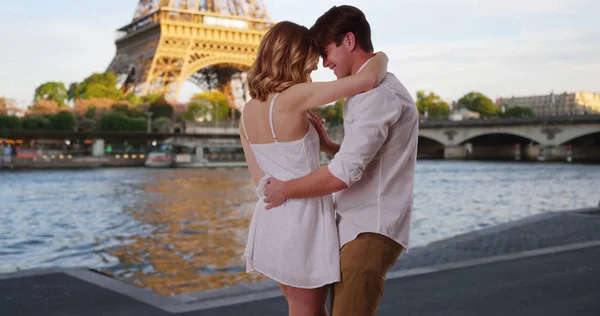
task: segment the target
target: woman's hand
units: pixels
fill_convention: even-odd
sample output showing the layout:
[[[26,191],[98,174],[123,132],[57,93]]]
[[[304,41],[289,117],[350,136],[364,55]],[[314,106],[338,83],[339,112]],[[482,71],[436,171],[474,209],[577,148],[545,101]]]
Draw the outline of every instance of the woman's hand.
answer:
[[[324,126],[324,120],[322,119],[313,112],[308,110],[309,118],[310,122],[318,133],[320,141],[320,150],[330,155],[330,156],[334,156],[339,150],[339,145],[335,144],[328,136],[326,130]]]

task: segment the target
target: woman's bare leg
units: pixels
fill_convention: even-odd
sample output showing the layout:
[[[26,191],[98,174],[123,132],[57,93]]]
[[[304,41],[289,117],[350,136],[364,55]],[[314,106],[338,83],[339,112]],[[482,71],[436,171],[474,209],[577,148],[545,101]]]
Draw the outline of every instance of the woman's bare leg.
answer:
[[[288,302],[290,316],[327,316],[328,314],[325,305],[327,297],[329,286],[327,286],[315,289],[304,289],[287,286],[286,291],[287,293],[286,298]]]

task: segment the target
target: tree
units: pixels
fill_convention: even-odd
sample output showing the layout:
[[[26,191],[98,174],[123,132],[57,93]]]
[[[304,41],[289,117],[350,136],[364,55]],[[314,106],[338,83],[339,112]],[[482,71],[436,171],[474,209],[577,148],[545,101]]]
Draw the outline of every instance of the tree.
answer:
[[[160,95],[151,95],[142,98],[145,102],[150,101],[148,111],[153,113],[153,117],[154,119],[162,117],[172,118],[174,112],[173,108],[165,98],[164,96]]]
[[[129,111],[130,109],[129,105],[127,101],[120,101],[112,105],[111,106],[111,110],[114,112],[118,112],[122,113],[126,115],[129,115]]]
[[[423,91],[417,91],[417,98],[416,105],[420,114],[427,112],[430,119],[434,119],[447,118],[449,113],[449,107],[448,103],[444,101],[438,96],[431,92],[427,94]]]
[[[125,114],[112,112],[113,113],[108,113],[102,116],[100,120],[98,125],[98,129],[102,131],[127,131],[129,128],[129,118]]]
[[[27,115],[52,115],[56,113],[60,110],[57,102],[44,99],[41,99],[34,104],[28,108]]]
[[[160,133],[168,133],[171,131],[172,123],[171,119],[164,117],[162,117],[157,119],[152,122],[152,129]]]
[[[91,131],[95,131],[97,123],[96,120],[87,117],[80,120],[78,126],[79,131],[89,132]]]
[[[3,97],[0,97],[0,115],[4,114],[8,114],[11,110],[13,110],[17,109],[16,104],[16,102],[12,99],[7,98]]]
[[[200,121],[205,120],[207,115],[209,112],[209,106],[208,101],[204,100],[193,100],[188,104],[183,116],[183,120],[188,121]]]
[[[111,71],[103,73],[94,73],[79,84],[71,84],[67,96],[75,100],[80,99],[108,98],[117,101],[124,98],[123,92],[116,87],[117,81],[117,76]]]
[[[461,108],[463,107],[469,110],[480,113],[482,117],[497,116],[498,108],[493,101],[486,96],[478,92],[471,92],[460,98],[457,105]]]
[[[115,87],[110,87],[102,85],[103,84],[94,83],[86,86],[84,90],[83,95],[85,99],[100,98],[106,98],[111,99],[115,101],[122,100],[124,97],[123,92]]]
[[[141,98],[142,102],[142,103],[149,104],[154,104],[158,102],[165,103],[166,103],[166,101],[163,95],[159,94],[151,94],[149,95],[144,96]]]
[[[34,97],[34,101],[47,100],[56,102],[60,106],[64,106],[66,101],[68,97],[68,93],[66,88],[64,84],[60,82],[46,82],[38,87],[35,91]]]
[[[76,91],[78,87],[78,83],[74,82],[69,85],[69,89],[67,91],[67,98],[69,101],[77,99],[75,98],[76,94]]]
[[[145,131],[147,127],[146,119],[140,118],[130,118],[122,113],[116,112],[112,112],[104,115],[100,120],[98,125],[98,129],[102,131]]]
[[[19,116],[26,111],[18,107],[16,101],[13,99],[2,97],[0,97],[0,115]]]
[[[41,116],[26,116],[22,121],[22,125],[23,129],[30,130],[51,130],[52,128],[52,122],[47,117]]]
[[[148,111],[148,108],[142,105],[138,105],[130,108],[129,107],[128,116],[135,118],[139,117],[145,119]]]
[[[74,112],[81,116],[85,116],[93,119],[96,115],[104,114],[103,113],[111,109],[112,105],[115,104],[114,100],[106,98],[100,98],[98,99],[91,99],[87,100],[79,99],[75,101],[74,106]],[[90,116],[90,113],[94,114]]]
[[[511,107],[505,106],[505,113],[501,114],[502,117],[531,117],[535,116],[535,114],[532,109],[524,107],[514,106],[516,107]]]
[[[21,129],[22,125],[22,123],[19,117],[10,115],[4,115],[0,114],[0,130],[16,130]]]
[[[328,106],[323,109],[323,117],[326,121],[332,125],[339,125],[343,124],[343,109],[344,99],[340,99],[333,104]]]
[[[148,111],[153,113],[153,118],[158,118],[165,117],[170,119],[173,115],[173,108],[170,104],[166,103],[164,104],[158,103],[156,104],[150,105]]]
[[[128,131],[135,131],[139,132],[148,130],[147,129],[147,120],[144,118],[129,118],[129,127]]]
[[[231,119],[231,111],[229,101],[225,94],[216,90],[212,91],[196,94],[192,97],[191,101],[192,103],[196,102],[202,106],[206,106],[206,110],[205,119],[208,121],[212,121],[217,120],[222,121]]]
[[[62,111],[50,117],[50,119],[52,126],[54,130],[71,131],[73,131],[75,124],[75,117],[70,112],[66,111]]]
[[[133,93],[129,93],[125,98],[125,100],[127,100],[132,107],[136,107],[142,103],[142,98],[139,97]]]

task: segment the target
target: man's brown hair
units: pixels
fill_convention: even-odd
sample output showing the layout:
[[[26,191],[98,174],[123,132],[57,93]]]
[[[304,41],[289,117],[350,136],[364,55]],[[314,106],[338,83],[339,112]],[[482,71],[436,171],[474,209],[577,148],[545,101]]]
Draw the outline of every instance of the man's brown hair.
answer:
[[[321,56],[325,56],[324,47],[333,42],[338,46],[340,46],[346,34],[350,32],[354,34],[358,45],[367,53],[373,52],[374,50],[371,38],[371,28],[363,12],[359,9],[355,7],[347,5],[334,6],[317,19],[317,20],[310,30],[312,36],[318,44]]]

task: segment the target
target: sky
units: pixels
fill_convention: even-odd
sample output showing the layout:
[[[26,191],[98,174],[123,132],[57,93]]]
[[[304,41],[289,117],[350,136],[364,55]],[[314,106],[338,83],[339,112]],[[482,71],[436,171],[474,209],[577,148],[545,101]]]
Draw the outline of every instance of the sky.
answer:
[[[600,20],[597,14],[600,10],[600,0],[352,0],[346,1],[324,0],[265,0],[273,21],[289,20],[310,27],[319,16],[333,5],[348,4],[359,7],[365,14],[371,25],[375,51],[384,51],[390,58],[389,68],[414,96],[418,90],[434,92],[448,102],[454,101],[470,91],[479,91],[494,99],[501,96],[516,96],[582,91],[600,92]],[[115,30],[131,21],[138,0],[113,0],[91,1],[69,0],[0,0],[0,96],[16,99],[20,106],[30,105],[36,87],[47,81],[63,81],[68,88],[69,83],[82,80],[92,73],[105,71],[115,54]],[[311,75],[315,81],[335,80],[331,70],[321,67]],[[187,82],[178,98],[185,103],[198,89]]]

